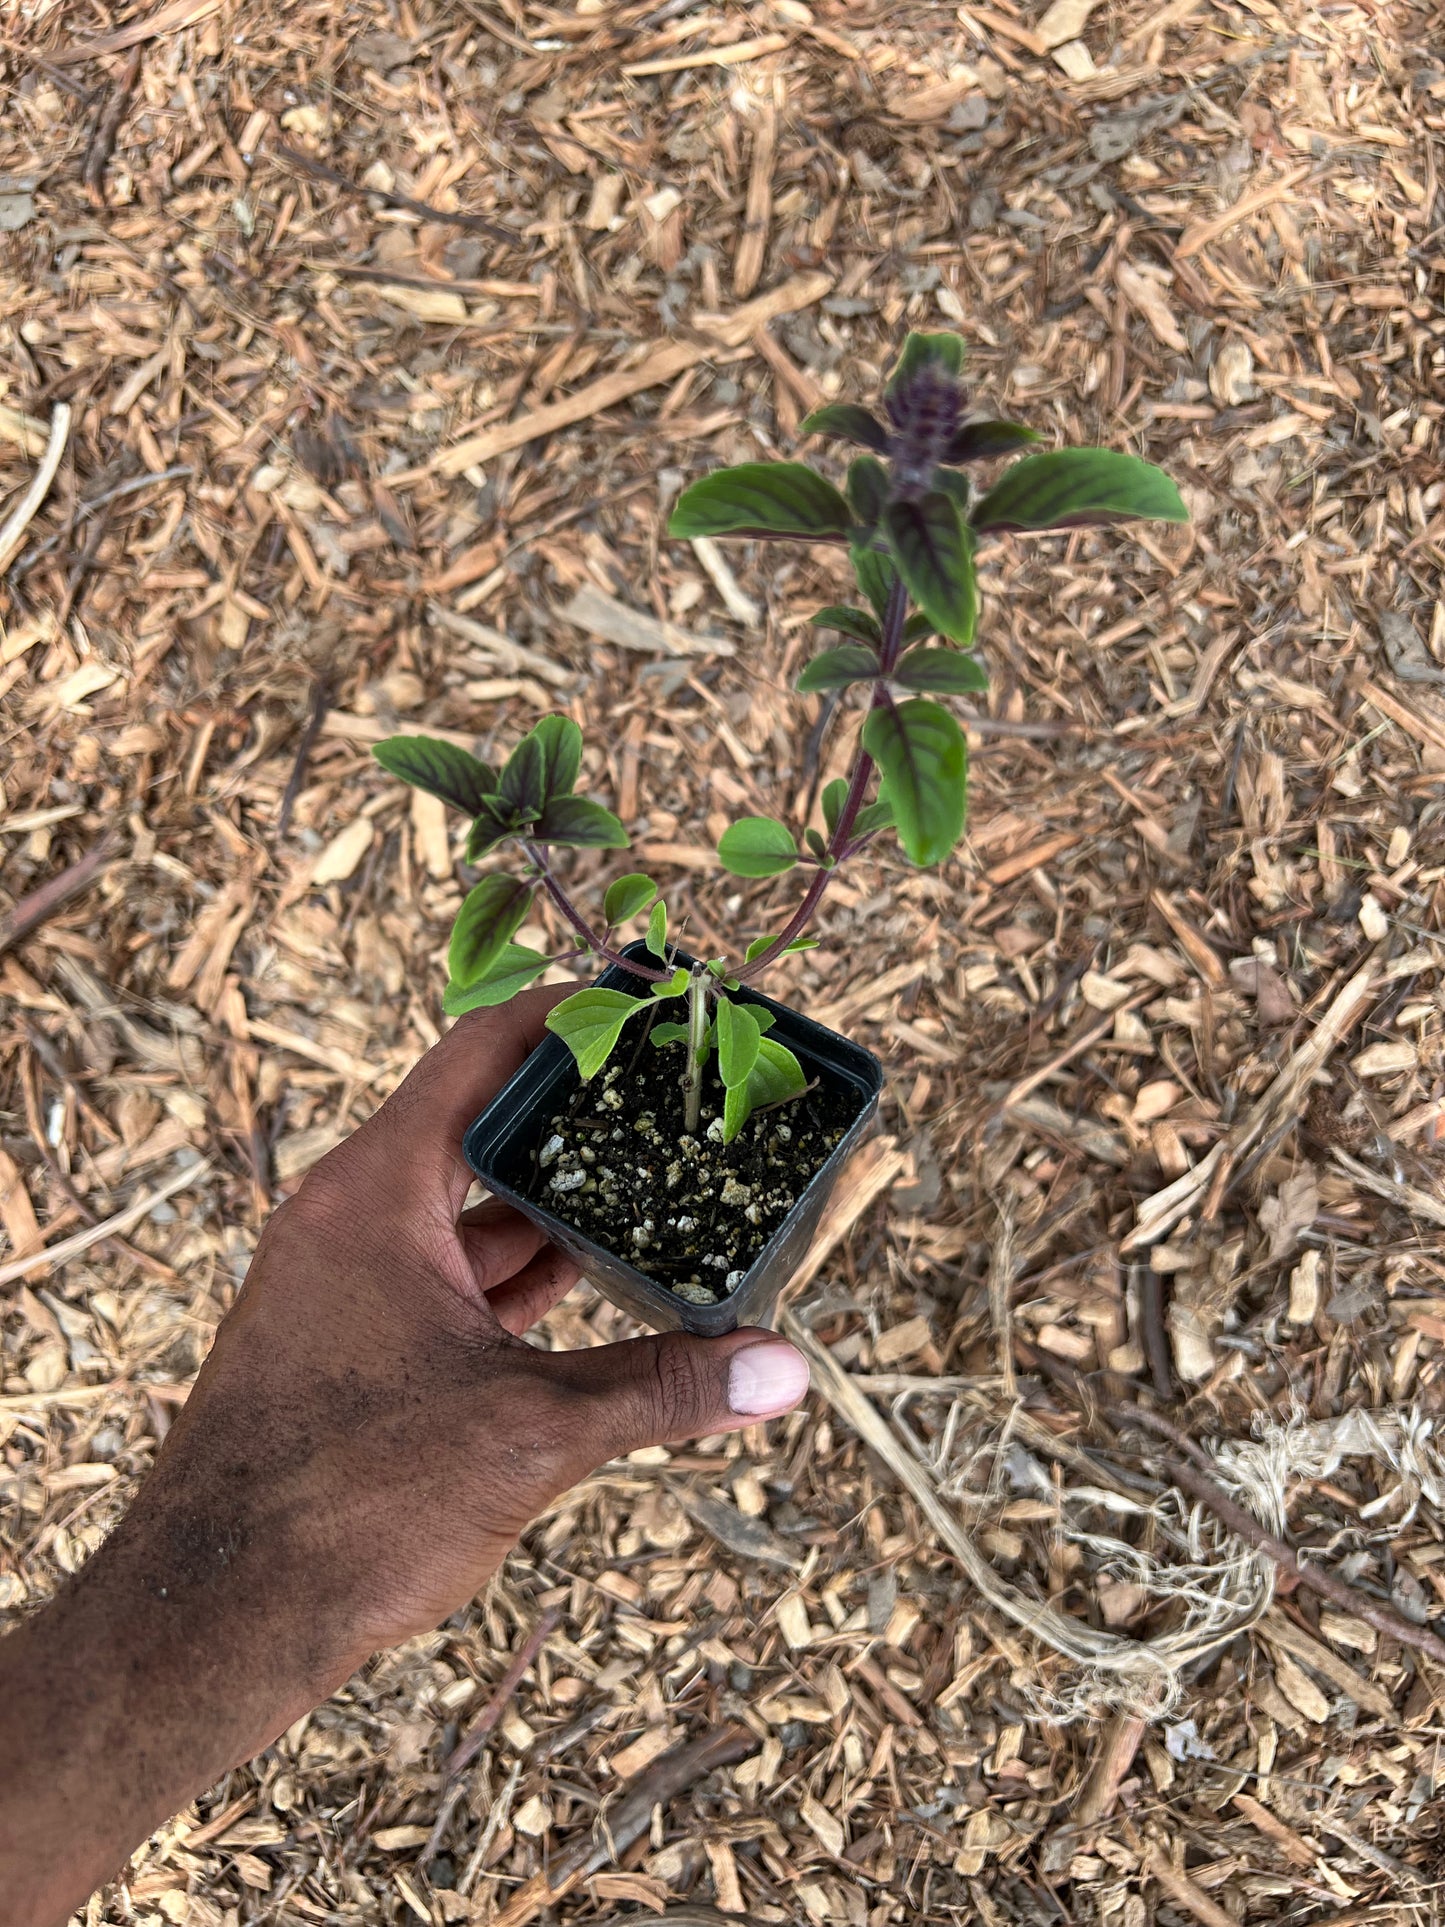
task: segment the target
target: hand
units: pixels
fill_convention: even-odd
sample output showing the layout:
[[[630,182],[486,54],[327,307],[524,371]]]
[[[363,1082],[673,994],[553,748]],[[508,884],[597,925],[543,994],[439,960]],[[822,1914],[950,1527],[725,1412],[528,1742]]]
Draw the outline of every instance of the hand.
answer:
[[[672,1333],[574,1353],[541,1352],[520,1338],[573,1284],[576,1269],[520,1215],[492,1201],[463,1214],[470,1174],[459,1153],[463,1129],[535,1045],[556,992],[546,989],[462,1019],[363,1128],[320,1163],[266,1227],[242,1290],[135,1506],[66,1594],[0,1648],[0,1891],[27,1896],[15,1927],[45,1927],[80,1902],[139,1837],[343,1682],[369,1652],[433,1626],[476,1594],[528,1522],[556,1496],[608,1459],[641,1446],[719,1432],[792,1409],[807,1388],[806,1362],[780,1338],[747,1329],[710,1341]],[[91,1852],[75,1854],[76,1815],[63,1790],[71,1777],[92,1818]],[[26,1783],[20,1767],[43,1734],[47,1764]],[[59,1856],[44,1844],[52,1820]]]

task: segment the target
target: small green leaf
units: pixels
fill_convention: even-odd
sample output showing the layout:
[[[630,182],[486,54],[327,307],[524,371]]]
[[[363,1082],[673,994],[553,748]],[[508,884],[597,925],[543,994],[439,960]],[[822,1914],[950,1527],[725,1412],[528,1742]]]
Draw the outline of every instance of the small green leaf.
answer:
[[[834,629],[861,642],[877,646],[881,641],[881,630],[876,619],[865,611],[847,606],[831,606],[818,612],[809,619],[812,626]]]
[[[678,1042],[686,1043],[690,1034],[689,1026],[685,1023],[666,1022],[654,1024],[650,1033],[651,1042],[658,1048]]]
[[[768,950],[778,940],[773,936],[762,936],[750,942],[745,954],[745,961],[750,962]],[[787,944],[779,955],[805,951],[819,946],[819,940],[811,937],[799,937]],[[754,1008],[754,1015],[761,1020],[766,1015],[767,1023],[762,1027],[768,1028],[773,1020],[770,1014]]]
[[[965,344],[959,335],[944,332],[932,333],[909,332],[885,388],[885,397],[891,397],[927,363],[939,365],[951,378],[961,374],[965,352]]]
[[[533,831],[535,839],[542,843],[587,848],[626,848],[629,840],[623,824],[613,813],[589,799],[573,795],[556,796],[548,803]]]
[[[956,503],[945,493],[933,490],[920,498],[891,504],[885,522],[899,570],[910,593],[941,634],[966,646],[973,640],[976,618],[972,535],[960,519]]]
[[[582,1081],[589,1081],[606,1063],[628,1019],[648,1006],[648,1000],[629,996],[619,991],[594,986],[574,994],[555,1007],[546,1018],[546,1027],[565,1042],[576,1060]]]
[[[650,986],[650,997],[655,1000],[667,1000],[687,994],[691,979],[691,973],[686,966],[678,965],[671,978],[663,982],[655,983]]]
[[[744,1084],[758,1058],[761,1033],[751,1010],[724,996],[718,1001],[716,1018],[719,1073],[726,1088]]]
[[[1052,451],[1026,458],[1006,470],[996,485],[976,504],[972,519],[977,529],[1034,530],[1108,524],[1127,518],[1185,522],[1189,516],[1175,483],[1160,469],[1133,456],[1105,449],[1079,448]]]
[[[798,852],[792,836],[784,825],[772,819],[752,816],[740,819],[726,830],[718,843],[718,856],[724,867],[734,875],[751,878],[770,877],[784,872],[798,861]]]
[[[988,675],[982,664],[973,657],[944,649],[916,648],[904,654],[894,670],[893,680],[908,689],[933,693],[966,694],[982,692],[988,688]]]
[[[800,463],[747,463],[706,475],[683,492],[669,517],[668,534],[673,537],[690,538],[732,535],[767,537],[792,536],[808,539],[845,536],[853,521],[846,500],[830,482]]]
[[[880,551],[856,545],[849,550],[858,583],[868,601],[881,619],[885,616],[892,586],[898,577],[892,558]]]
[[[963,424],[954,434],[945,453],[946,462],[960,464],[989,459],[1014,452],[1040,440],[1040,433],[1020,424],[998,421],[981,420]]]
[[[919,641],[936,633],[934,624],[925,614],[917,612],[906,619],[902,635],[902,640],[905,646]]]
[[[450,978],[461,989],[468,990],[486,977],[526,917],[532,896],[532,887],[524,881],[495,873],[480,880],[466,896],[454,924],[449,943],[448,960]]]
[[[518,833],[521,826],[513,820],[511,813],[505,810],[498,799],[483,799],[469,832],[465,852],[465,861],[473,864],[508,837]]]
[[[505,1003],[529,985],[553,960],[526,947],[508,943],[481,980],[467,987],[449,981],[443,995],[443,1011],[449,1015],[459,1015],[474,1008],[491,1007]]]
[[[874,456],[866,455],[854,459],[850,464],[846,480],[847,497],[857,522],[865,530],[871,531],[880,520],[890,493],[889,471]]]
[[[873,803],[862,808],[855,820],[853,835],[863,837],[894,826],[895,818],[892,803],[886,796],[882,795]]]
[[[581,730],[572,718],[557,714],[542,717],[529,734],[539,746],[542,758],[545,801],[573,792],[580,770],[583,743]]]
[[[664,959],[668,924],[668,912],[664,902],[658,901],[652,908],[645,940],[648,950],[659,959]]]
[[[541,749],[529,734],[519,742],[501,772],[498,811],[515,825],[528,826],[540,816],[546,800]]]
[[[869,410],[857,405],[844,403],[827,405],[812,412],[801,424],[799,432],[804,436],[815,435],[835,436],[857,443],[881,453],[885,452],[888,444],[888,430]]]
[[[821,861],[827,856],[827,848],[823,835],[815,828],[809,825],[804,832],[805,840],[812,855]]]
[[[807,1088],[807,1078],[794,1053],[768,1037],[763,1037],[745,1086],[729,1088],[726,1093],[724,1113],[724,1142],[732,1142],[753,1111],[761,1107],[786,1101],[801,1094]]]
[[[609,926],[618,925],[648,909],[657,897],[659,887],[651,878],[639,873],[632,873],[616,879],[608,888],[604,898],[604,915]]]
[[[860,643],[849,643],[824,652],[807,664],[798,677],[796,687],[800,693],[812,693],[843,688],[860,681],[875,680],[881,672],[877,655],[871,647]]]
[[[965,521],[973,499],[973,485],[969,477],[961,470],[945,467],[936,467],[932,475],[932,488],[950,496]]]
[[[734,1142],[752,1110],[745,1082],[725,1090],[723,1121],[723,1144]]]
[[[831,837],[834,831],[848,793],[849,783],[843,778],[831,780],[823,789],[821,801],[826,829]]]
[[[862,734],[863,745],[879,764],[904,848],[913,863],[923,866],[941,862],[950,854],[962,832],[966,805],[967,750],[965,737],[951,714],[936,703],[916,698],[899,705],[873,709],[866,718]]]
[[[753,1107],[782,1101],[802,1093],[806,1087],[808,1080],[796,1056],[786,1047],[769,1038],[764,1038],[760,1046],[758,1060],[749,1078],[749,1094],[753,1101]]]
[[[553,799],[570,794],[580,771],[582,736],[579,726],[567,716],[551,715],[543,718],[518,744],[501,775],[500,791],[503,807],[528,823],[540,817]]]
[[[402,781],[435,796],[468,815],[475,815],[486,798],[496,791],[498,778],[486,764],[456,745],[428,736],[400,736],[390,737],[373,746],[372,755],[383,768]]]

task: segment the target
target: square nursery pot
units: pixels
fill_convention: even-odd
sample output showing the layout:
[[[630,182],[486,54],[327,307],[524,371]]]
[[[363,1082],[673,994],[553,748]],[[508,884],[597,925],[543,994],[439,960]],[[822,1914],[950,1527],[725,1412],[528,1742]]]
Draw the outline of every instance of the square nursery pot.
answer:
[[[808,1074],[846,1096],[857,1107],[851,1124],[733,1293],[714,1305],[693,1305],[519,1191],[554,1112],[575,1087],[575,1063],[565,1042],[550,1033],[468,1129],[462,1147],[469,1166],[481,1183],[537,1224],[609,1300],[652,1328],[715,1335],[746,1325],[767,1324],[776,1297],[805,1254],[843,1164],[864,1135],[876,1111],[882,1084],[882,1065],[870,1051],[800,1014],[745,987],[738,1000],[767,1009],[776,1019],[770,1035],[793,1051]],[[598,985],[645,996],[649,985],[614,965],[597,978]],[[640,941],[622,952],[630,959],[653,961]],[[678,951],[676,961],[689,966],[694,960]]]

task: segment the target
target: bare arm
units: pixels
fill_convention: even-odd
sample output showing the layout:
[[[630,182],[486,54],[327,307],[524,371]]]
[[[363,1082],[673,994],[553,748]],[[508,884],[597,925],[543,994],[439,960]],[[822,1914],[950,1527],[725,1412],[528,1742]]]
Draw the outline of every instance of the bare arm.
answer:
[[[369,1123],[321,1164],[267,1226],[242,1291],[150,1478],[116,1532],[53,1603],[0,1644],[0,1883],[6,1927],[57,1927],[157,1825],[338,1687],[370,1652],[432,1627],[474,1595],[537,1511],[601,1462],[636,1447],[735,1427],[795,1406],[806,1386],[806,1364],[783,1340],[752,1330],[709,1341],[672,1334],[573,1354],[539,1352],[520,1338],[571,1286],[576,1271],[519,1216],[494,1204],[460,1216],[470,1177],[458,1153],[463,1127],[536,1043],[555,992],[539,991],[462,1020]]]

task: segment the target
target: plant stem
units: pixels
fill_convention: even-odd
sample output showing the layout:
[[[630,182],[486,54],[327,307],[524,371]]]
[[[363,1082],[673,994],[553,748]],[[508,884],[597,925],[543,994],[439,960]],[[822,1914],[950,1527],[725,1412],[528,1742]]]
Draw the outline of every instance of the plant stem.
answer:
[[[688,995],[688,1021],[687,1062],[683,1080],[685,1107],[684,1127],[687,1133],[695,1135],[700,1130],[703,1081],[709,1013],[708,993],[710,977],[705,967],[698,965],[693,968]]]
[[[740,983],[752,982],[793,941],[807,929],[826,890],[832,870],[820,867],[793,917],[769,947],[736,974]],[[853,852],[849,840],[875,767],[872,757],[861,747],[861,743],[850,775],[847,793],[827,846],[827,853],[835,859],[835,865]],[[880,659],[881,674],[886,677],[895,666],[901,649],[907,611],[907,594],[900,576],[894,576],[884,617]],[[879,708],[888,700],[881,682],[874,684],[871,708]]]
[[[579,937],[595,954],[645,980],[656,983],[668,981],[673,973],[641,962],[629,960],[594,931],[573,903],[552,871],[544,847],[524,839],[523,847],[537,870],[547,894]]]

